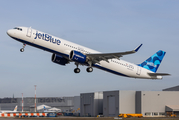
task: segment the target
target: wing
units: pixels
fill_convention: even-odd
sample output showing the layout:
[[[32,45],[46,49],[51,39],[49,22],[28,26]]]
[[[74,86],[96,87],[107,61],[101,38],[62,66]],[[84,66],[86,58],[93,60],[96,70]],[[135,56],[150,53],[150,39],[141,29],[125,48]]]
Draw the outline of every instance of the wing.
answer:
[[[95,54],[89,54],[85,55],[89,58],[87,59],[91,59],[89,60],[93,62],[91,63],[98,63],[102,60],[107,61],[105,62],[109,62],[108,59],[110,59],[114,58],[118,59],[124,55],[132,54],[137,52],[142,45],[141,43],[140,45],[133,50],[131,51],[122,52],[114,53],[109,53]]]

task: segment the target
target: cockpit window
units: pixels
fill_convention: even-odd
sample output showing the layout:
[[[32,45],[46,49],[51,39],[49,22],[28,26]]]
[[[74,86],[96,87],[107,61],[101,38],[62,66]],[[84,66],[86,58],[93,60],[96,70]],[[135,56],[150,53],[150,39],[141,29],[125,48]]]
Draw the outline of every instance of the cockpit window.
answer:
[[[15,27],[14,29],[16,29],[22,31],[22,28]]]

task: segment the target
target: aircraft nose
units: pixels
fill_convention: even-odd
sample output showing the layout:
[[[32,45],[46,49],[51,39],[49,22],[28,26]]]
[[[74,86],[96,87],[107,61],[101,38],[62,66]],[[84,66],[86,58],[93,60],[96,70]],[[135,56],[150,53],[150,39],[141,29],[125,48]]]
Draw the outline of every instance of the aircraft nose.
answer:
[[[13,34],[13,30],[11,29],[7,31],[7,34],[10,36],[14,35]]]

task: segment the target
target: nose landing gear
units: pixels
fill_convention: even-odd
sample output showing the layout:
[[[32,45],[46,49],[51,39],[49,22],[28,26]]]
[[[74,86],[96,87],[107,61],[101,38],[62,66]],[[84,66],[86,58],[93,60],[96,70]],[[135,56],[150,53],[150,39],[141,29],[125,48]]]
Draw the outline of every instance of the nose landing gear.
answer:
[[[24,47],[19,50],[22,52],[24,52],[24,49],[26,45],[24,42],[23,46]]]

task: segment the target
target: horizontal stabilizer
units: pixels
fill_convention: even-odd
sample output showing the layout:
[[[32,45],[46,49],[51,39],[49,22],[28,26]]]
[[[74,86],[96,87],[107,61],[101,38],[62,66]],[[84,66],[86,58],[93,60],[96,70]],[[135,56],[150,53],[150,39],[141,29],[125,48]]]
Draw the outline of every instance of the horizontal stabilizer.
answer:
[[[148,75],[153,76],[166,76],[171,74],[165,73],[148,73]]]

